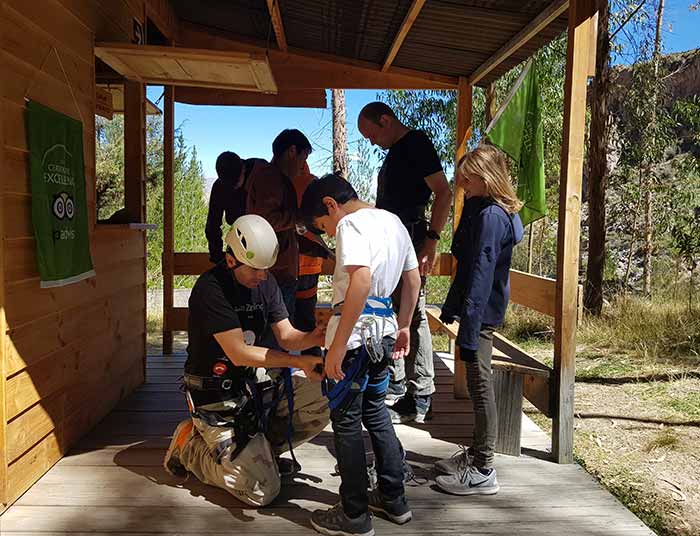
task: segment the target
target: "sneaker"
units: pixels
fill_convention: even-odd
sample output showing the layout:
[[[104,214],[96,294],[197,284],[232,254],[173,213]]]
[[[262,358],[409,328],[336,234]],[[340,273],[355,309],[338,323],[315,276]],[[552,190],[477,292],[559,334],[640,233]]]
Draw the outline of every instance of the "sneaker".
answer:
[[[400,382],[390,382],[387,390],[385,398],[385,402],[387,406],[393,406],[397,401],[401,399],[405,396],[407,391],[406,387],[404,383],[399,381]]]
[[[412,513],[404,495],[394,500],[389,500],[384,498],[379,490],[376,489],[369,492],[368,496],[369,502],[369,509],[374,512],[383,514],[391,521],[397,524],[402,525],[412,520]]]
[[[399,400],[388,410],[393,424],[399,424],[409,422],[414,420],[416,416],[416,406],[414,398],[411,394],[408,394]]]
[[[281,477],[285,477],[290,476],[301,471],[301,465],[293,459],[285,458],[277,458],[276,462],[277,462],[279,472]]]
[[[431,396],[429,395],[424,396],[416,395],[415,400],[416,414],[414,418],[414,422],[421,424],[428,420],[432,419],[432,411]]]
[[[458,451],[449,458],[437,461],[434,465],[435,470],[439,473],[449,475],[458,473],[466,469],[466,467],[472,464],[474,455],[473,447],[460,446],[460,450]]]
[[[431,396],[415,396],[408,394],[389,409],[389,411],[393,424],[407,423],[413,421],[420,424],[432,418],[432,411]]]
[[[320,533],[329,536],[374,536],[375,532],[372,526],[371,517],[369,511],[356,518],[350,518],[346,516],[343,510],[342,503],[338,503],[333,507],[327,510],[317,510],[312,513],[310,522],[313,528]]]
[[[170,474],[177,477],[184,477],[188,475],[188,471],[181,462],[180,457],[180,451],[187,443],[193,434],[194,424],[190,418],[179,423],[173,434],[171,442],[164,459],[163,465],[166,471]]]
[[[437,476],[436,481],[437,486],[442,490],[448,493],[458,495],[491,495],[496,494],[499,490],[495,469],[491,468],[488,474],[484,475],[478,468],[470,465],[457,474]]]

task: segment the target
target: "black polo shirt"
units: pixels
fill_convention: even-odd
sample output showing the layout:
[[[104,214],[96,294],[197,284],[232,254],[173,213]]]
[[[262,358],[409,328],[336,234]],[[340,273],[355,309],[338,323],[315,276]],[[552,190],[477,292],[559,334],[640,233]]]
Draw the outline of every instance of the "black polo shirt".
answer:
[[[395,214],[407,225],[414,223],[425,218],[425,209],[430,199],[432,192],[425,180],[426,177],[443,170],[439,157],[431,141],[423,131],[417,130],[411,130],[390,147],[378,175],[376,207],[387,210]]]
[[[279,288],[272,274],[256,288],[250,289],[238,283],[224,261],[200,276],[194,286],[189,299],[188,356],[185,366],[185,372],[200,376],[213,376],[212,369],[216,362],[225,359],[225,353],[214,337],[215,334],[238,328],[242,329],[246,344],[267,347],[271,347],[274,342],[274,335],[271,329],[272,325],[289,317]],[[249,367],[234,367],[229,363],[235,391],[237,384],[242,384],[246,376],[254,371]],[[194,403],[208,403],[200,400]]]

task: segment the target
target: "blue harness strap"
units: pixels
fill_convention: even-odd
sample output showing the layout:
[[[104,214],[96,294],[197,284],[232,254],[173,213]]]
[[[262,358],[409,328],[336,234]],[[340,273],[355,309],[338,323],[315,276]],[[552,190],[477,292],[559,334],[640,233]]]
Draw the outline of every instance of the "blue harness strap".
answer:
[[[394,314],[391,297],[368,296],[367,300],[363,309],[360,315],[373,315],[386,318],[390,317]],[[332,306],[332,312],[333,316],[337,316],[341,315],[343,303],[342,301]]]
[[[294,408],[294,394],[291,370],[290,368],[284,368],[282,372],[284,383],[284,389],[288,404],[288,419],[287,440],[291,457],[295,466],[299,465],[293,451],[293,447],[292,440],[294,432],[293,420]]]
[[[373,392],[381,393],[386,391],[388,384],[389,376],[375,384],[369,384],[368,368],[370,357],[366,347],[362,346],[358,354],[345,373],[345,377],[339,382],[325,378],[322,383],[322,392],[329,400],[329,407],[332,411],[337,408],[347,400],[349,395],[361,393],[369,388]],[[368,296],[367,300],[361,314],[387,318],[392,317],[394,313],[391,297]],[[333,316],[341,315],[343,302],[339,302],[332,307]]]
[[[333,410],[340,406],[346,399],[348,395],[364,392],[367,387],[369,379],[367,371],[369,359],[366,349],[363,346],[355,359],[354,359],[349,368],[345,373],[343,380],[337,382],[324,377],[322,384],[322,392],[329,400],[329,408]]]
[[[282,398],[283,392],[286,397],[288,405],[288,413],[287,442],[289,447],[290,453],[295,465],[299,465],[293,451],[293,445],[292,440],[294,432],[293,418],[294,408],[294,394],[292,378],[292,373],[290,368],[285,368],[281,370],[282,384],[276,383],[273,396],[269,402],[264,402],[262,399],[254,381],[250,380],[247,381],[248,386],[255,404],[255,409],[259,424],[259,431],[263,433],[267,432],[270,417],[275,413],[278,405]]]

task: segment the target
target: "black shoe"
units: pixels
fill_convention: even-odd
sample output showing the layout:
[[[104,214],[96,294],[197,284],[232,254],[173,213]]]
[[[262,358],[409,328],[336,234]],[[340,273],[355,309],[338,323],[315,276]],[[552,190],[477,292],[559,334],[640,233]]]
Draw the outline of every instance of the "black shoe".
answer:
[[[416,416],[416,403],[412,394],[408,393],[389,409],[389,413],[393,424],[398,424],[413,421]]]
[[[368,496],[369,502],[369,508],[374,512],[383,513],[390,521],[401,525],[409,522],[412,518],[412,513],[404,496],[391,500],[385,499],[377,488],[376,489],[369,492]]]
[[[277,463],[279,472],[281,477],[290,476],[301,471],[301,465],[293,460],[288,458],[277,458]]]
[[[356,518],[350,518],[346,516],[343,510],[342,504],[338,503],[333,507],[327,510],[317,510],[312,513],[311,518],[311,524],[316,531],[327,536],[374,536],[375,532],[372,526],[371,517],[369,511]]]
[[[392,406],[406,395],[407,390],[405,384],[399,381],[400,382],[390,382],[387,390],[385,398],[385,402],[387,406]]]
[[[413,398],[415,398],[416,415],[415,415],[414,419],[416,423],[424,423],[426,420],[430,420],[432,417],[432,410],[431,395],[427,395],[423,396],[417,395]]]

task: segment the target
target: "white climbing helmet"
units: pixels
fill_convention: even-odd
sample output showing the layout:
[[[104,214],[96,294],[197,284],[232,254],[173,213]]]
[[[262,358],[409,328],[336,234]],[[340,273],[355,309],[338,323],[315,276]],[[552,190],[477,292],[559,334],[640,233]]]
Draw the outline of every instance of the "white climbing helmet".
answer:
[[[279,250],[279,246],[276,234],[269,222],[259,215],[250,214],[241,216],[235,220],[225,239],[226,244],[231,248],[236,259],[240,262],[256,269],[269,269],[275,264]]]

